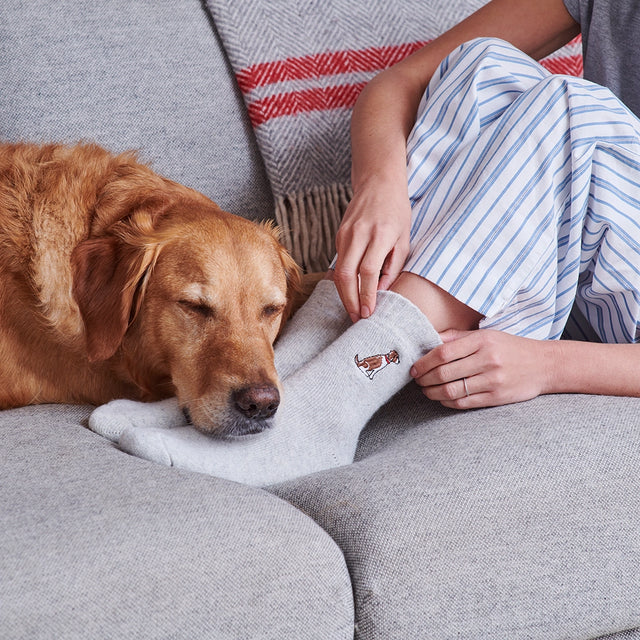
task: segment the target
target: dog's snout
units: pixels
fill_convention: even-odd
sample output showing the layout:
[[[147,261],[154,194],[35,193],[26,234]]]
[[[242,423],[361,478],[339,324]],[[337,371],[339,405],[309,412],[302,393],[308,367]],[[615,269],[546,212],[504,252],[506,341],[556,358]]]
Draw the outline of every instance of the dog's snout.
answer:
[[[237,410],[245,416],[252,419],[265,419],[274,415],[280,403],[280,395],[278,390],[275,386],[265,385],[260,386],[248,386],[233,392],[233,401]]]

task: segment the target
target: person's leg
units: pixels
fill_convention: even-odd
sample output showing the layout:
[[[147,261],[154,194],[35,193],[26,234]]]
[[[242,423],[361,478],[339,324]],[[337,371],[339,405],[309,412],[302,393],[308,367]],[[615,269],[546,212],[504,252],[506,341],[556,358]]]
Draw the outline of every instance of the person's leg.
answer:
[[[637,201],[630,196],[638,187],[636,160],[640,155],[640,122],[606,89],[580,79],[534,72],[538,65],[506,43],[481,39],[463,46],[454,56],[470,64],[450,67],[433,100],[424,104],[409,143],[409,172],[413,214],[410,253],[404,270],[429,282],[422,287],[429,293],[441,289],[460,302],[445,309],[445,325],[440,325],[437,306],[428,311],[413,293],[407,295],[427,312],[437,328],[446,326],[446,315],[470,319],[465,307],[475,310],[481,326],[542,339],[560,337],[578,290],[580,299],[599,291],[591,314],[617,324],[621,316],[627,318],[625,332],[610,330],[610,336],[635,333],[637,304],[625,300],[636,296],[635,270],[611,283],[603,255],[614,265],[637,253]],[[498,89],[499,118],[491,119],[494,89]],[[464,51],[483,49],[482,56],[464,58]],[[613,234],[618,240],[619,250],[607,252]],[[448,135],[450,130],[469,131],[458,140]],[[446,123],[445,135],[440,135],[436,123]],[[615,208],[606,204],[615,199]]]
[[[496,138],[496,124],[521,96],[550,76],[549,72],[506,42],[490,39],[477,39],[458,48],[445,59],[432,79],[420,105],[416,122],[408,141],[408,168],[409,190],[413,210],[411,258],[416,261],[417,246],[438,221],[433,209],[438,209],[441,215],[453,207],[463,186],[476,177],[471,174],[471,158],[490,140]],[[429,279],[430,273],[421,272],[419,261],[402,272],[391,288],[418,306],[429,318],[436,330],[477,328],[484,315],[438,285],[435,278]],[[452,174],[458,181],[443,189],[442,184],[450,184]]]
[[[420,103],[415,123],[407,142],[407,166],[409,195],[414,209],[412,240],[423,232],[423,224],[434,211],[425,212],[425,205],[434,208],[447,203],[443,198],[452,198],[477,177],[472,175],[474,153],[500,134],[496,124],[522,95],[550,76],[549,72],[533,60],[504,41],[487,38],[481,38],[464,44],[452,52],[441,64],[432,78]],[[449,187],[444,191],[432,189],[444,181]],[[518,133],[525,133],[526,120],[519,124]],[[473,154],[468,161],[460,160],[469,154]]]
[[[430,320],[436,331],[440,332],[450,329],[468,330],[477,329],[483,316],[447,292],[423,277],[407,271],[401,273],[390,288],[415,304]]]

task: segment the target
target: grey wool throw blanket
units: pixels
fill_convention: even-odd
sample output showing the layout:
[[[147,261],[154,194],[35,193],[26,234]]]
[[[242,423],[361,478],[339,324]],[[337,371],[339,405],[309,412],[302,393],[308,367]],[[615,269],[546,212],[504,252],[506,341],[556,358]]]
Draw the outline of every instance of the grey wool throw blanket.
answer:
[[[359,92],[374,75],[406,56],[480,7],[485,0],[404,0],[397,2],[377,0],[206,0],[241,90],[265,165],[275,199],[275,218],[283,233],[283,242],[306,271],[321,271],[327,268],[335,253],[335,233],[351,196],[349,130],[351,111]],[[560,56],[569,73],[575,70],[576,48]]]

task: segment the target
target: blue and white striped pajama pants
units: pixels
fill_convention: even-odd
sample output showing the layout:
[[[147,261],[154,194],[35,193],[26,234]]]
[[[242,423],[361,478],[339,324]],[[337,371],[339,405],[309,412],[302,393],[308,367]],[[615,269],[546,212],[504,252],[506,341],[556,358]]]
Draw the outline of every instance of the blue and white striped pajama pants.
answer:
[[[492,39],[478,39],[465,44],[445,59],[429,84],[408,142],[408,184],[412,206],[411,247],[405,270],[426,278],[485,316],[480,326],[540,339],[559,339],[575,304],[603,342],[636,342],[640,320],[640,122],[609,90],[577,78],[553,75],[507,43]]]

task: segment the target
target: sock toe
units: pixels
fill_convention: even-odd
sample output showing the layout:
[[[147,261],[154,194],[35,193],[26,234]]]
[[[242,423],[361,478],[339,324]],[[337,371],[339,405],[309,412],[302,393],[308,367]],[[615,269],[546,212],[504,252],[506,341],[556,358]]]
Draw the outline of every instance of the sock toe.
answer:
[[[117,442],[122,432],[131,424],[127,417],[128,414],[135,402],[126,400],[115,400],[98,407],[91,413],[88,423],[89,428],[94,432],[114,442]]]
[[[164,431],[152,428],[128,428],[123,432],[118,440],[118,445],[121,450],[134,456],[138,457],[167,466],[172,466],[172,459],[165,445],[164,438]]]
[[[186,419],[175,398],[169,398],[161,401],[148,403],[123,399],[114,400],[95,409],[90,416],[88,426],[94,432],[112,441],[117,442],[123,432],[130,428],[147,428],[151,427],[168,428],[186,425]]]

